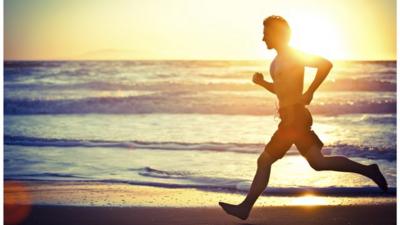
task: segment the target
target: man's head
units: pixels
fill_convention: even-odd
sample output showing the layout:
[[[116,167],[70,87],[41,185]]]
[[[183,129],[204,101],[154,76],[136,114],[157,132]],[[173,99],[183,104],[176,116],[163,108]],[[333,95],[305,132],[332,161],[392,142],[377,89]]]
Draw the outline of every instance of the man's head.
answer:
[[[268,17],[263,21],[264,29],[263,41],[266,43],[268,49],[270,49],[278,47],[283,45],[287,45],[290,39],[291,31],[289,26],[287,22],[283,17],[273,15]]]

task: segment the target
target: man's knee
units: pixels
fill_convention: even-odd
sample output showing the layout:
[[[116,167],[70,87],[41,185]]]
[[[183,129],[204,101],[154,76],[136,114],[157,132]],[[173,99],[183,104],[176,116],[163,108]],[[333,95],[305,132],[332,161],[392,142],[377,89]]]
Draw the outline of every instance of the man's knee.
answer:
[[[269,154],[270,153],[264,152],[258,157],[257,161],[257,165],[260,167],[266,167],[272,165],[275,161],[279,159],[278,157],[274,157]]]
[[[309,164],[314,170],[319,171],[326,170],[326,164],[324,156],[319,156],[321,157],[308,157],[307,160]]]
[[[317,171],[325,170],[325,159],[323,155],[321,153],[320,148],[316,147],[318,146],[312,146],[305,155],[305,157],[312,168]]]
[[[322,163],[321,162],[309,161],[308,161],[310,165],[313,169],[317,171],[321,171],[324,170],[324,167]]]

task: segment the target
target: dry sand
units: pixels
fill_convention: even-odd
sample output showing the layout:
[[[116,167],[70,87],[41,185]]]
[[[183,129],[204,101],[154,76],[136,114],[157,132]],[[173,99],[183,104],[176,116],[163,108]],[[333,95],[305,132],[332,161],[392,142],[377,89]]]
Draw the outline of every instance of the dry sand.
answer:
[[[167,224],[176,225],[225,225],[229,224],[256,225],[306,225],[334,225],[392,225],[396,224],[396,208],[395,204],[384,204],[382,205],[331,206],[303,207],[305,206],[290,206],[278,207],[280,206],[258,207],[254,208],[248,219],[244,221],[226,214],[220,208],[212,207],[197,208],[147,207],[85,207],[63,206],[34,206],[30,214],[22,224],[61,225],[76,225],[81,224],[89,225],[93,224],[116,225],[134,224],[147,225],[163,225]]]

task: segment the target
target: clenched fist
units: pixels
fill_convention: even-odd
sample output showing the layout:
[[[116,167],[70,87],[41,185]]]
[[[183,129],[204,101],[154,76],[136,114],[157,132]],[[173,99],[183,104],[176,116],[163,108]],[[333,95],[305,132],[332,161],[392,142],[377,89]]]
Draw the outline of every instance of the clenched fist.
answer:
[[[255,72],[257,73],[254,73],[252,80],[255,84],[259,84],[264,81],[264,78],[262,73]]]

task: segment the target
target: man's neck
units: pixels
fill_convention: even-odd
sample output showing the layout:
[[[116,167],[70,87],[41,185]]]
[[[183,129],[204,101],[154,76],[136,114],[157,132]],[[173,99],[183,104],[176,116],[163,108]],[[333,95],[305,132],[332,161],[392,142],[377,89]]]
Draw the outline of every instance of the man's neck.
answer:
[[[277,46],[275,49],[277,53],[278,56],[283,56],[287,54],[290,48],[288,45],[283,45],[281,46]]]

